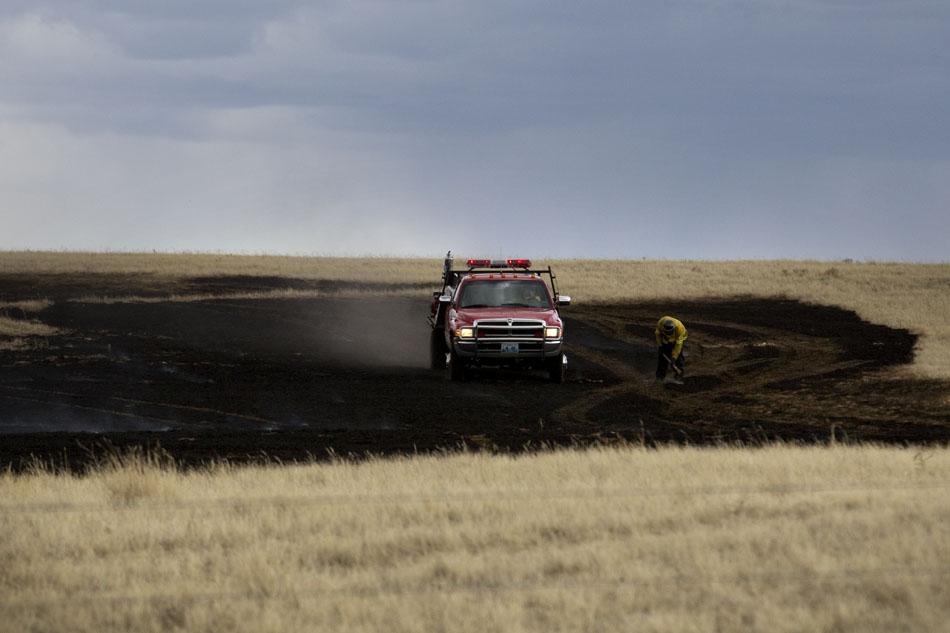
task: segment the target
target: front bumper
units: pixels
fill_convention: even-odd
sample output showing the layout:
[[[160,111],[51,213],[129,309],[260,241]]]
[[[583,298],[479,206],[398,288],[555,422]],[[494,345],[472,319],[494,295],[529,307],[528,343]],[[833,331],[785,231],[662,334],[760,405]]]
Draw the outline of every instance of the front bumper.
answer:
[[[546,323],[541,320],[477,320],[473,325],[474,334],[472,338],[453,337],[453,350],[457,356],[473,364],[500,364],[541,361],[560,355],[563,347],[563,338],[544,338]]]

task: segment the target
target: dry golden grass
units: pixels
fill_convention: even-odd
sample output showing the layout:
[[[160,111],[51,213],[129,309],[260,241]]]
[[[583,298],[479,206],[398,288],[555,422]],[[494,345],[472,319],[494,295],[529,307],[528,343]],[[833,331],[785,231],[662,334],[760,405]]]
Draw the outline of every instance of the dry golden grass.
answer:
[[[0,317],[0,336],[18,337],[33,336],[48,336],[59,332],[56,329],[37,321],[33,321]]]
[[[114,460],[83,478],[43,472],[0,475],[0,630],[5,631],[418,631],[862,631],[945,631],[950,611],[950,450],[870,447],[771,447],[759,449],[635,448],[551,452],[524,458],[473,454],[270,467],[220,467],[187,473],[140,455]]]
[[[562,292],[581,302],[669,300],[671,313],[676,311],[676,300],[746,296],[784,297],[853,309],[864,319],[892,327],[906,328],[921,336],[911,372],[925,377],[950,378],[950,268],[950,264],[925,264],[794,261],[733,261],[550,260],[535,263],[554,268]],[[364,282],[431,284],[435,290],[441,271],[440,258],[339,258],[250,255],[39,252],[0,252],[0,269],[10,273],[46,275],[117,273],[141,275],[170,284],[176,279],[220,275],[274,276]],[[153,297],[137,297],[124,295],[82,299],[105,301],[157,300]],[[212,295],[168,294],[184,301],[207,299]],[[278,291],[254,296],[291,296],[302,291]],[[233,297],[247,298],[244,292]],[[401,290],[405,294],[423,292]],[[316,292],[302,292],[311,297]]]
[[[59,333],[58,329],[49,326],[35,319],[15,318],[8,315],[15,313],[24,317],[37,313],[49,306],[51,302],[44,300],[26,300],[6,302],[0,301],[0,349],[22,349],[37,345],[47,337]]]
[[[441,271],[441,259],[365,257],[361,258],[210,254],[196,253],[104,253],[82,252],[0,251],[0,270],[14,274],[130,274],[172,278],[224,275],[277,276],[305,279],[335,279],[355,281],[375,280],[386,281],[405,281],[407,277],[420,281],[431,281],[434,275],[437,281]]]

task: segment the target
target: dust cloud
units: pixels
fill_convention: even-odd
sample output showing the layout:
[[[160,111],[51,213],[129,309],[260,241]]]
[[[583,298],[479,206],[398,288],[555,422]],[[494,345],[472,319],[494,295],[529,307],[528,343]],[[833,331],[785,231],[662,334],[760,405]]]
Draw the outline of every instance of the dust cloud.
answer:
[[[300,341],[300,353],[334,365],[361,367],[426,368],[428,364],[428,336],[430,329],[426,319],[429,307],[425,300],[401,297],[365,298],[332,300],[323,299],[318,304],[301,306],[301,329],[295,332],[293,327],[287,330],[287,335]]]

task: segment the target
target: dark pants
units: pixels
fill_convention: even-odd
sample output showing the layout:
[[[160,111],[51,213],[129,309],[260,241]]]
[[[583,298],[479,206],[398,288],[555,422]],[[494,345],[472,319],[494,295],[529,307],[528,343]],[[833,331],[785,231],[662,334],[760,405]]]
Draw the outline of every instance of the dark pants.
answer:
[[[676,343],[669,343],[659,347],[656,372],[656,378],[661,380],[665,378],[669,365],[667,358],[672,359],[672,353]],[[674,366],[679,370],[679,375],[682,375],[684,370],[684,356],[683,352],[684,347],[680,350],[680,354],[673,362]]]

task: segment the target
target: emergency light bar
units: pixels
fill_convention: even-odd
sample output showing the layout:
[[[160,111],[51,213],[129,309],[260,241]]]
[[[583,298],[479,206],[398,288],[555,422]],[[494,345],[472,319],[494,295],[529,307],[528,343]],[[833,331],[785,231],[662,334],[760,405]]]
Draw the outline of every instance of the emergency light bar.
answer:
[[[502,260],[480,259],[468,259],[467,264],[468,268],[484,267],[495,268],[530,268],[532,262],[528,259],[512,259]]]

